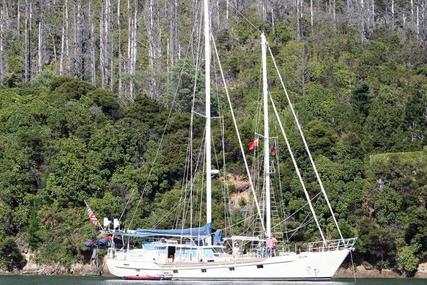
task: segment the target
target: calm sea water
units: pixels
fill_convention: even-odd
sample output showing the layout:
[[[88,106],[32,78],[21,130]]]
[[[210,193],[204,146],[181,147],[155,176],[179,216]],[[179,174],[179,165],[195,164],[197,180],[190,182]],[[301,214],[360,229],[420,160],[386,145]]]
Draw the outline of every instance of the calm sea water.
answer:
[[[0,284],[3,285],[126,285],[136,284],[159,285],[202,285],[206,284],[213,285],[226,285],[230,284],[234,285],[253,284],[275,284],[290,285],[294,284],[299,285],[353,285],[354,281],[351,279],[339,279],[331,281],[319,282],[261,282],[257,281],[251,282],[199,282],[175,281],[130,281],[114,279],[108,279],[93,277],[71,277],[37,276],[0,276]],[[427,285],[427,280],[415,279],[359,279],[355,283],[359,285]]]

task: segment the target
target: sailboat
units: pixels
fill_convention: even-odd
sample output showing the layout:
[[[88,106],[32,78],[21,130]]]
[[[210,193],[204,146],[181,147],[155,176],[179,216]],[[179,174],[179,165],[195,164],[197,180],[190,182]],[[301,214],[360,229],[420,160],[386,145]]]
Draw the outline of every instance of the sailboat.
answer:
[[[311,212],[322,237],[322,241],[310,243],[305,250],[297,252],[285,251],[274,253],[274,238],[272,232],[270,180],[270,146],[268,109],[270,100],[277,119],[280,119],[268,90],[267,77],[267,53],[268,45],[265,35],[261,33],[264,131],[262,136],[264,141],[264,183],[265,193],[263,206],[265,210],[262,216],[252,184],[250,174],[248,178],[262,226],[261,236],[240,236],[222,237],[222,230],[212,231],[212,175],[215,171],[211,169],[211,139],[204,139],[205,148],[206,225],[198,227],[164,230],[166,229],[140,229],[123,231],[116,229],[111,232],[114,241],[119,237],[123,242],[119,244],[112,243],[107,254],[106,263],[111,274],[128,279],[213,280],[319,280],[330,279],[353,249],[356,239],[343,237],[320,179],[298,121],[297,124],[327,203],[340,236],[338,240],[327,240],[321,228],[309,195],[305,187],[294,157],[290,150],[291,157],[301,183]],[[205,138],[211,138],[211,105],[210,83],[211,39],[209,20],[209,0],[203,0],[204,22],[205,68],[205,116],[206,123]],[[247,242],[256,245],[252,252],[241,252],[233,246]],[[279,121],[281,131],[284,136],[288,149],[291,150],[283,126]],[[140,239],[138,246],[132,247],[130,239]],[[231,241],[232,246],[231,250],[224,245],[224,240]],[[241,140],[238,136],[241,149],[243,150]],[[249,169],[245,159],[246,170]],[[296,120],[295,112],[290,104]]]

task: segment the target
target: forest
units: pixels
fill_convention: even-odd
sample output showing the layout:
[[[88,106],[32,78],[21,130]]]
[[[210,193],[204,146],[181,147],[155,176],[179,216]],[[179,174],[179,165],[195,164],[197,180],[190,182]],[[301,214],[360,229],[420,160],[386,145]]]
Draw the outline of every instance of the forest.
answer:
[[[163,219],[179,201],[186,160],[193,93],[201,113],[204,88],[203,78],[195,79],[201,60],[200,1],[154,0],[1,0],[0,16],[0,268],[9,271],[22,268],[25,264],[23,253],[31,251],[40,264],[58,263],[67,266],[84,260],[82,242],[97,234],[87,217],[85,200],[99,218],[124,216],[123,225],[143,227],[174,227],[179,219]],[[252,141],[260,92],[260,31],[264,31],[284,79],[344,235],[358,237],[354,257],[357,264],[366,262],[379,269],[390,269],[409,276],[415,273],[419,264],[427,261],[427,0],[376,0],[211,0],[211,24],[244,142]],[[303,205],[305,201],[284,146],[278,143],[283,202],[286,213],[292,213]],[[228,173],[235,177],[244,176],[242,159],[231,123],[225,126],[226,147],[223,154],[228,160]],[[277,77],[271,77],[269,84],[283,120],[288,123],[291,116]],[[222,200],[222,180],[214,180],[214,228],[224,227],[224,207],[218,206]],[[300,165],[309,165],[296,130],[285,123]],[[291,244],[319,239],[312,222],[292,237]],[[321,222],[330,238],[337,238],[327,207],[317,206]],[[204,130],[203,119],[194,120],[194,143],[202,143]],[[224,98],[217,67],[212,72],[218,98]],[[304,173],[312,196],[319,192],[312,175]],[[237,221],[244,219],[244,200],[231,217]],[[308,213],[302,211],[287,226],[292,227]],[[214,141],[218,142],[221,132],[220,126],[214,126]],[[268,73],[275,74],[270,61]],[[130,203],[123,214],[124,203]]]

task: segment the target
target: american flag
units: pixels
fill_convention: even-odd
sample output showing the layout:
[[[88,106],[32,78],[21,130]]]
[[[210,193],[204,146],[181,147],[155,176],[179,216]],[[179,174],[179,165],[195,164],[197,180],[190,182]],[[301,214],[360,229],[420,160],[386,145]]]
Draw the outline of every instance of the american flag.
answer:
[[[86,202],[87,208],[87,212],[89,219],[94,225],[98,225],[99,223],[99,222],[96,217],[92,210]]]

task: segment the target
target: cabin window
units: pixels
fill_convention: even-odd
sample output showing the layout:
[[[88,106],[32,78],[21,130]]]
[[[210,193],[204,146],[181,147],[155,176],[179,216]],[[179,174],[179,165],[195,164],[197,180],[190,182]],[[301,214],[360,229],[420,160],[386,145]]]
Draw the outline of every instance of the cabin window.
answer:
[[[220,254],[224,253],[224,252],[223,248],[212,248],[213,252],[216,253],[220,253]]]
[[[263,265],[257,265],[257,268],[260,269],[264,267]]]
[[[231,271],[235,271],[235,268],[234,267],[230,267],[229,270]]]
[[[169,246],[167,252],[168,259],[172,259],[172,262],[174,262],[175,258],[176,248],[175,246]]]
[[[178,273],[178,270],[173,270],[173,273]]]
[[[205,269],[201,269],[202,274],[203,273],[206,273],[207,270]]]
[[[203,249],[203,253],[204,257],[208,259],[212,259],[214,258],[214,254],[212,249],[210,248],[206,249]]]
[[[214,256],[217,257],[221,256],[220,255],[224,253],[224,252],[223,248],[212,248]]]

